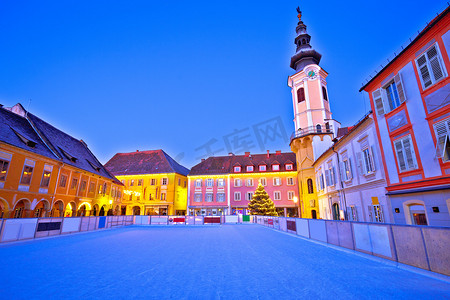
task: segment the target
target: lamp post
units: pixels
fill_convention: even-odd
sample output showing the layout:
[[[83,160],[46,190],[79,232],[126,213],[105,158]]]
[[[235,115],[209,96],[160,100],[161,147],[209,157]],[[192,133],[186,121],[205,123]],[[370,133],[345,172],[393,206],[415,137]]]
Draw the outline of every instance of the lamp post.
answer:
[[[300,218],[300,207],[297,205],[298,201],[298,197],[296,196],[294,196],[293,200],[295,204],[295,205],[297,208],[298,217]]]

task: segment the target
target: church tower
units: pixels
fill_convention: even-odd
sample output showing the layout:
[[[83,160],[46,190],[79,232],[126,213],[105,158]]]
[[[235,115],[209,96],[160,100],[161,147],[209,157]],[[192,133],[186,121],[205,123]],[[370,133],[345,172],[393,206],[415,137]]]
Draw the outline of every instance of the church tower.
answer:
[[[301,10],[297,8],[299,22],[296,28],[297,35],[295,39],[296,53],[292,56],[290,66],[296,73],[288,77],[288,84],[291,89],[294,113],[294,122],[295,130],[291,138],[290,146],[292,151],[296,154],[298,174],[298,180],[301,184],[300,189],[300,207],[303,218],[319,218],[319,210],[317,196],[317,190],[313,162],[326,150],[332,146],[332,141],[340,125],[337,121],[333,121],[329,101],[326,78],[329,74],[319,66],[321,55],[310,44],[311,37],[307,32],[307,26],[303,23]]]

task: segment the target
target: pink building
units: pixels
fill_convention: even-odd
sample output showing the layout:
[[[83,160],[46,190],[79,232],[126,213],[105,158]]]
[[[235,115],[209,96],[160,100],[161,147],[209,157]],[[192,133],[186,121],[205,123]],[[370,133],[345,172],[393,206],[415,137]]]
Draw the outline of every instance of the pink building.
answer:
[[[188,176],[189,181],[188,200],[188,209],[190,214],[216,215],[223,214],[249,213],[246,209],[260,181],[276,206],[279,215],[290,216],[298,215],[299,208],[294,200],[298,200],[299,192],[295,154],[278,151],[274,153],[258,154],[253,155],[248,152],[244,155],[232,155],[221,157],[210,157],[192,168]]]

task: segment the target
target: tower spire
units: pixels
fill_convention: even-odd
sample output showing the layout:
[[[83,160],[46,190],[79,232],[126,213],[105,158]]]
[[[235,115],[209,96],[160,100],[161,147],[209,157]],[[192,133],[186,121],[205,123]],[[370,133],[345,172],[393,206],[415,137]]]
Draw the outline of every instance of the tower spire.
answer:
[[[299,7],[297,7],[298,17],[299,21],[296,28],[297,37],[295,39],[296,49],[296,53],[291,58],[290,67],[297,71],[301,71],[306,66],[310,64],[319,64],[321,58],[321,54],[314,50],[310,44],[311,36],[307,32],[307,27],[301,19],[302,13]]]

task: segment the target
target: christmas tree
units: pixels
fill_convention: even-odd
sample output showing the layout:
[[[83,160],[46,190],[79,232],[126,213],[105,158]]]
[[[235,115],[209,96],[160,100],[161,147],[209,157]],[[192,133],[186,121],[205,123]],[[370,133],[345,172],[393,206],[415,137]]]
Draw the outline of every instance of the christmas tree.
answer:
[[[276,216],[278,215],[276,211],[274,203],[272,201],[262,185],[260,182],[254,194],[252,199],[248,205],[248,209],[249,209],[252,215],[257,215]]]

